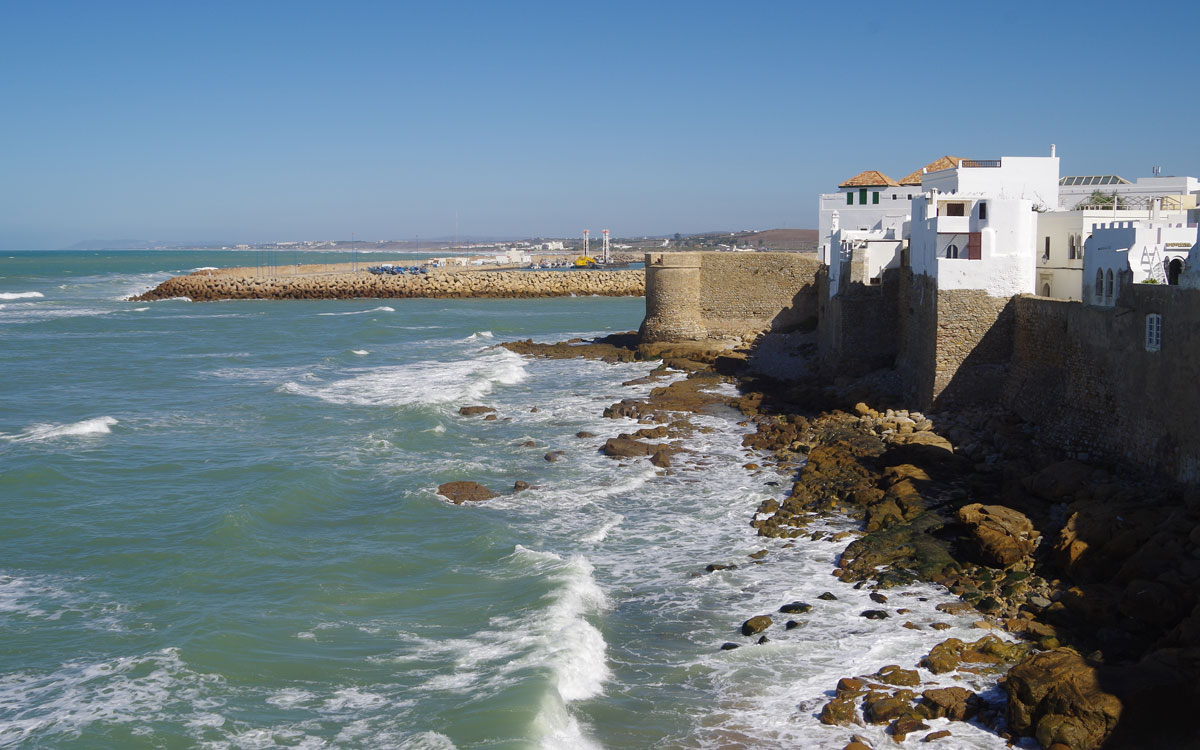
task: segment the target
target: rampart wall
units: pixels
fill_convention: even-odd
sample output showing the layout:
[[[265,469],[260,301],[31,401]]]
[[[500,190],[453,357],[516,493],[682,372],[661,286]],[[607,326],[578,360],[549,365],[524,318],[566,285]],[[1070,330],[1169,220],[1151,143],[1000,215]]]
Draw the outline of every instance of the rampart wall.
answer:
[[[1046,441],[1085,458],[1117,460],[1161,471],[1183,481],[1200,482],[1200,328],[1200,291],[1153,285],[1132,285],[1122,288],[1118,306],[1110,308],[1028,296],[1014,297],[1015,337],[1011,369],[1002,392],[1003,404],[1040,428]],[[1149,352],[1146,347],[1146,315],[1162,315],[1161,350]]]
[[[767,330],[778,331],[787,330],[814,320],[817,314],[817,274],[821,266],[815,255],[794,253],[747,253],[689,252],[685,253],[648,253],[646,257],[647,314],[642,330],[643,339],[650,342],[688,341],[740,338]]]

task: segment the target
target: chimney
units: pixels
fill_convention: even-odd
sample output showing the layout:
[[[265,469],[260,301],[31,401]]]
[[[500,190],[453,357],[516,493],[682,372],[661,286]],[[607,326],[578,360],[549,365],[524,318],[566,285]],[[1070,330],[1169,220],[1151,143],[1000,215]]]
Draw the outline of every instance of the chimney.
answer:
[[[1056,146],[1055,144],[1051,144],[1050,149],[1050,156],[1055,158],[1056,154]]]

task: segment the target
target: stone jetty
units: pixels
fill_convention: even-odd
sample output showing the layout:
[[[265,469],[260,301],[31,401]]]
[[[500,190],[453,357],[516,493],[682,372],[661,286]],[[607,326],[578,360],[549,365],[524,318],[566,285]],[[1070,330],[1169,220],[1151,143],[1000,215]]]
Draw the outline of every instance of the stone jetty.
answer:
[[[185,297],[197,302],[236,299],[339,299],[362,298],[524,298],[574,296],[644,296],[645,279],[643,270],[506,271],[437,271],[424,275],[376,275],[364,271],[326,274],[308,274],[259,277],[249,268],[249,273],[239,275],[226,272],[201,272],[169,279],[146,293],[133,297],[132,301],[149,301]]]

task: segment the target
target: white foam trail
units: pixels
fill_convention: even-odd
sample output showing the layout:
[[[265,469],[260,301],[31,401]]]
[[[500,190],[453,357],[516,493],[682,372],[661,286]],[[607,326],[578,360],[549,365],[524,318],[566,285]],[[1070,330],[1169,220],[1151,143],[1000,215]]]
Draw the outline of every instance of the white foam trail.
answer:
[[[607,537],[610,531],[618,526],[625,517],[620,514],[615,514],[615,517],[610,520],[605,522],[592,531],[585,533],[580,537],[580,541],[593,544],[604,541]]]
[[[109,416],[105,416],[83,420],[79,422],[62,425],[42,424],[35,424],[28,427],[23,431],[15,435],[0,435],[2,437],[13,442],[39,442],[57,439],[65,437],[84,437],[111,433],[111,427],[119,423],[117,419]]]
[[[359,356],[365,356],[371,353],[367,350],[361,349],[351,350],[351,354],[352,353]]]
[[[525,359],[507,350],[490,350],[471,359],[446,362],[425,361],[407,365],[351,370],[352,377],[327,383],[311,384],[289,381],[278,388],[282,392],[317,398],[329,403],[369,406],[397,406],[451,403],[478,399],[491,392],[498,385],[513,385],[526,379]]]
[[[346,312],[336,312],[318,313],[317,316],[342,316],[366,314],[376,312],[395,312],[394,308],[387,306],[381,306],[372,309]]]
[[[400,746],[400,750],[457,750],[457,746],[446,736],[437,732],[429,731],[408,739]]]
[[[36,292],[3,293],[0,293],[0,299],[7,300],[27,299],[38,298],[43,298],[44,294],[34,291]]]

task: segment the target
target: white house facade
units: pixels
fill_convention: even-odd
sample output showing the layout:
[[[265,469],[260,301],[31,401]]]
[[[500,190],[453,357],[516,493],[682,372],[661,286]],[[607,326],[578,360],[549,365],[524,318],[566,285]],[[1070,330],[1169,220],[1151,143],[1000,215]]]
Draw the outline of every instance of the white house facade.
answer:
[[[1113,306],[1118,299],[1122,285],[1132,283],[1180,284],[1188,267],[1188,258],[1197,241],[1197,230],[1183,222],[1153,220],[1114,221],[1095,227],[1085,246],[1082,298],[1087,304]]]

